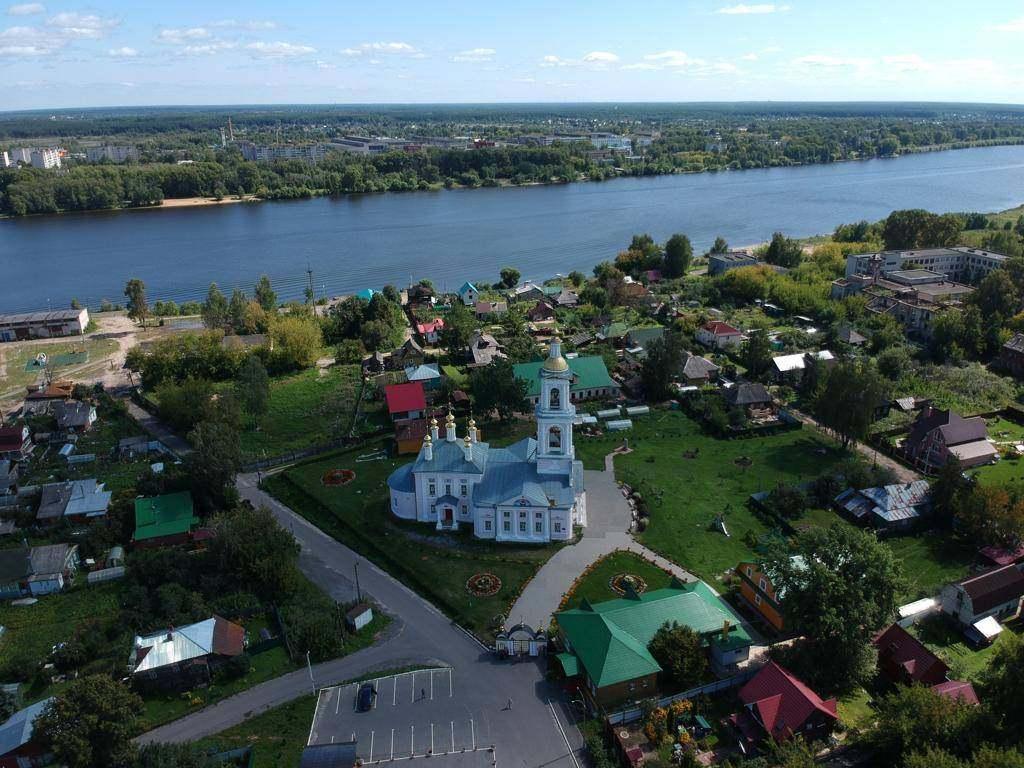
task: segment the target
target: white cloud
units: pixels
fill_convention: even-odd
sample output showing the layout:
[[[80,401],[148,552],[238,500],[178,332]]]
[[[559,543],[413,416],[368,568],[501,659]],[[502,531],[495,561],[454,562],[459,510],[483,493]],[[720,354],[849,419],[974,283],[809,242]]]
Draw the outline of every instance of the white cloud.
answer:
[[[757,53],[749,53],[739,57],[744,61],[757,61],[759,57]]]
[[[58,35],[68,38],[87,39],[98,39],[104,37],[109,30],[117,26],[120,22],[115,18],[106,18],[93,14],[83,14],[72,12],[63,12],[55,15],[48,19],[46,25]]]
[[[1024,17],[1019,17],[1000,24],[990,25],[988,28],[994,31],[1012,33],[1019,33],[1024,32]]]
[[[554,55],[545,55],[540,62],[540,66],[545,67],[560,67],[573,66],[574,62],[566,60]]]
[[[600,64],[615,63],[619,61],[619,56],[611,52],[599,51],[594,51],[585,55],[582,60],[585,63],[596,63]]]
[[[731,74],[739,71],[735,64],[722,60],[714,61],[692,56],[683,51],[675,50],[670,50],[657,53],[645,55],[642,61],[623,66],[622,70],[636,70],[643,71],[664,70],[683,74],[701,76]]]
[[[930,71],[933,66],[917,54],[901,54],[899,55],[890,55],[883,57],[882,62],[890,69],[902,72],[911,72]]]
[[[13,16],[24,16],[45,13],[45,6],[40,3],[24,3],[9,6],[7,10],[7,14]]]
[[[138,50],[134,48],[127,46],[108,50],[108,55],[117,58],[130,58],[138,56]]]
[[[385,55],[418,59],[427,58],[425,54],[409,43],[398,41],[390,42],[374,42],[364,43],[355,47],[348,47],[341,50],[342,55],[350,57],[360,57],[366,55]],[[367,62],[371,64],[380,64],[380,59],[374,59]]]
[[[279,23],[268,20],[247,20],[223,19],[209,24],[213,27],[239,29],[250,31],[273,30],[279,28]]]
[[[790,10],[790,6],[786,5],[777,5],[768,3],[754,4],[740,4],[720,8],[717,12],[718,14],[733,15],[759,15],[786,12]]]
[[[214,41],[188,44],[179,48],[179,52],[184,55],[191,56],[202,56],[213,55],[237,48],[237,44],[231,41],[219,40],[212,40]]]
[[[803,67],[829,69],[840,68],[864,68],[871,65],[871,60],[863,58],[846,57],[842,57],[823,54],[811,54],[794,59],[793,64]]]
[[[271,42],[266,42],[260,41],[247,44],[245,48],[255,56],[271,58],[290,58],[309,54],[316,53],[316,49],[310,46],[290,43],[281,41]]]
[[[173,44],[181,44],[190,41],[205,39],[211,37],[210,31],[204,27],[193,27],[189,28],[164,28],[158,33],[157,37],[158,41]]]
[[[456,62],[487,62],[492,61],[497,52],[494,48],[479,47],[459,52],[451,57],[451,61]]]

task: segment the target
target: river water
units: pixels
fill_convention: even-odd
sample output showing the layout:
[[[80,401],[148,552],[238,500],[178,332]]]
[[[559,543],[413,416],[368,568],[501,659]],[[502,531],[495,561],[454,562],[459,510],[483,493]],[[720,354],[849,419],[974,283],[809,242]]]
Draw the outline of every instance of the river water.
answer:
[[[718,234],[735,246],[766,240],[778,229],[793,237],[829,232],[840,222],[881,219],[893,209],[918,207],[936,211],[997,211],[1024,203],[1024,146],[972,149],[830,165],[610,180],[602,183],[388,194],[173,209],[62,215],[0,221],[0,313],[67,306],[72,297],[92,307],[105,298],[120,303],[125,280],[138,276],[146,282],[150,298],[182,300],[202,297],[212,280],[226,291],[235,286],[250,288],[260,274],[269,274],[281,298],[301,297],[309,265],[318,295],[335,295],[428,277],[452,291],[466,279],[496,281],[501,266],[516,266],[526,278],[541,278],[578,269],[589,272],[596,262],[614,257],[634,233],[648,232],[661,242],[675,231],[689,234],[697,251],[706,249]]]

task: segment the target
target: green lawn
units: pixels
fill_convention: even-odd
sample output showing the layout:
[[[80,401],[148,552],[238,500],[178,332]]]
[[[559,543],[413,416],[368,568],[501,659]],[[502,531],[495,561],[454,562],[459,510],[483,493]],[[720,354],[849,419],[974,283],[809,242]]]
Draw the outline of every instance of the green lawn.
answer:
[[[491,636],[495,617],[505,614],[524,584],[557,547],[521,547],[494,544],[474,539],[470,532],[440,534],[428,525],[398,521],[390,515],[386,479],[405,459],[358,462],[357,457],[375,449],[376,443],[348,452],[337,453],[310,463],[301,464],[264,480],[270,492],[335,538],[365,555],[435,603],[451,616],[482,636]],[[496,595],[484,598],[473,598],[466,590],[466,580],[480,571],[494,573],[502,580],[502,587]],[[345,487],[325,487],[320,480],[327,470],[345,468],[356,470],[356,479]],[[496,434],[512,439],[519,430],[485,427],[484,432],[496,443],[504,442]]]
[[[316,444],[325,443],[343,436],[349,429],[356,403],[355,399],[360,390],[361,371],[359,365],[338,365],[325,370],[312,369],[296,374],[272,379],[269,411],[259,419],[258,429],[248,428],[242,431],[240,443],[243,453],[247,458],[273,457],[289,451],[301,450]],[[367,419],[381,412],[381,404],[370,403],[361,409]]]
[[[253,746],[255,759],[252,768],[298,768],[302,750],[306,745],[316,705],[317,698],[310,694],[260,714],[218,734],[195,742],[198,746],[215,751],[225,751]]]
[[[914,634],[950,666],[952,678],[979,682],[994,652],[1005,639],[1011,635],[1019,635],[1024,629],[1024,624],[1019,620],[1003,622],[1004,632],[989,646],[976,650],[966,643],[961,632],[943,616],[933,616],[910,628]]]
[[[840,721],[847,730],[854,729],[863,730],[870,726],[875,717],[875,713],[869,703],[871,699],[870,695],[863,687],[858,687],[838,700],[838,710]]]
[[[625,573],[640,577],[647,584],[647,592],[666,587],[671,583],[672,576],[656,565],[631,552],[619,551],[606,556],[592,566],[590,571],[578,580],[566,602],[565,608],[577,607],[585,600],[594,603],[623,597],[611,588],[610,580],[618,574]]]
[[[977,476],[982,483],[1007,485],[1019,491],[1024,491],[1024,456],[1014,451],[1014,446],[1024,443],[1024,426],[1003,418],[988,420],[988,437],[996,442],[1001,454],[1000,460],[995,465],[987,465],[970,471],[970,475]]]
[[[721,439],[705,434],[698,423],[679,411],[654,411],[650,416],[634,419],[634,429],[625,432],[608,434],[599,438],[576,438],[577,453],[591,469],[603,465],[603,457],[627,438],[633,453],[616,457],[616,477],[639,490],[649,502],[651,521],[648,529],[637,537],[645,544],[704,579],[721,584],[721,574],[752,554],[746,540],[766,533],[768,529],[747,507],[747,498],[753,492],[772,489],[779,482],[790,484],[805,482],[835,468],[847,455],[815,430],[806,429],[747,439]],[[708,530],[716,514],[723,512],[730,537]],[[734,462],[743,456],[751,460],[746,468]],[[696,451],[696,458],[684,458],[683,451]]]
[[[903,603],[920,598],[934,596],[944,584],[964,578],[975,558],[975,551],[955,541],[951,537],[935,532],[929,532],[914,536],[891,537],[885,540],[903,566],[907,582],[906,591],[899,597]]]

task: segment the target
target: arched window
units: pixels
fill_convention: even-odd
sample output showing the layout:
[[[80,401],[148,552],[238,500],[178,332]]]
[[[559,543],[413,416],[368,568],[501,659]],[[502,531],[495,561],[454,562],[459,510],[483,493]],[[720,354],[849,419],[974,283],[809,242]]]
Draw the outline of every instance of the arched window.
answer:
[[[560,391],[556,386],[550,390],[549,405],[550,409],[560,409]]]
[[[548,436],[548,446],[550,450],[558,452],[562,451],[562,433],[561,428],[557,426],[554,426],[549,429]]]

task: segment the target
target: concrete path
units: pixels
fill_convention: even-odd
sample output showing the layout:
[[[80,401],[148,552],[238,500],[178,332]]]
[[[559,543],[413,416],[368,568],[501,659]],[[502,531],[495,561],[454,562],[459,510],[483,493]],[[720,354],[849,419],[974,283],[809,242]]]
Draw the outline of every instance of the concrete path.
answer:
[[[545,680],[544,662],[503,663],[422,597],[258,488],[256,474],[239,475],[237,485],[241,496],[255,505],[268,507],[284,527],[292,532],[301,547],[300,566],[306,576],[338,600],[349,599],[354,591],[353,576],[357,564],[361,589],[394,619],[386,636],[371,647],[312,668],[316,687],[320,688],[380,670],[419,664],[452,666],[460,680],[460,699],[466,708],[487,724],[490,741],[495,747],[498,762],[532,767],[579,768],[583,740],[556,684]],[[268,709],[312,691],[308,671],[299,670],[253,688],[141,736],[140,743],[190,741],[216,733]],[[515,703],[514,713],[505,708],[510,697]]]
[[[585,471],[588,523],[581,538],[577,543],[563,547],[540,569],[526,586],[509,613],[508,623],[524,623],[536,629],[549,626],[552,617],[576,580],[590,564],[617,550],[628,550],[648,559],[685,581],[695,581],[696,577],[635,541],[630,533],[631,511],[615,480],[612,454],[606,457],[606,471]]]

